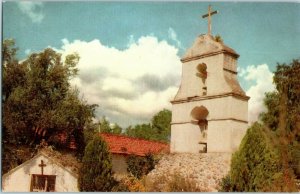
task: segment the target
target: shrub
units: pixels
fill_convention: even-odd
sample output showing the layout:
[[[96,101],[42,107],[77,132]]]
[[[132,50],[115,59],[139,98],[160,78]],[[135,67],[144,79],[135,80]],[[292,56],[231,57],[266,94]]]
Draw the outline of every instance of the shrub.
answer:
[[[153,170],[157,162],[157,161],[152,154],[148,154],[144,157],[141,157],[132,155],[128,157],[127,162],[128,167],[127,170],[134,176],[139,179],[143,176],[148,174],[151,170]]]
[[[197,182],[195,180],[184,177],[179,173],[174,173],[172,174],[165,174],[157,177],[153,179],[146,179],[146,184],[145,184],[147,192],[206,192],[209,190],[197,186]]]
[[[180,173],[175,173],[167,183],[166,191],[169,192],[202,192],[205,190],[200,189],[197,185],[196,181],[192,180],[193,179],[186,178],[179,174]]]
[[[241,143],[239,150],[233,155],[231,165],[231,169],[229,173],[229,177],[223,179],[222,184],[222,190],[227,191],[289,191],[296,191],[295,185],[293,181],[293,175],[288,169],[284,169],[277,149],[274,148],[270,142],[270,138],[267,134],[266,129],[261,125],[256,122],[253,126],[248,129],[246,134]]]
[[[112,176],[112,166],[111,157],[108,151],[107,144],[102,140],[100,136],[95,135],[93,139],[88,144],[85,149],[84,156],[82,160],[82,165],[79,172],[78,184],[80,192],[81,191],[89,192],[94,191],[111,191],[112,188],[116,183]]]
[[[123,178],[118,182],[118,184],[111,190],[114,192],[145,192],[146,190],[144,185],[143,182],[135,177],[131,176],[127,176]]]
[[[224,177],[223,177],[220,183],[220,190],[218,191],[223,192],[227,192],[231,191],[231,183],[232,185],[230,178],[230,176],[228,175]]]

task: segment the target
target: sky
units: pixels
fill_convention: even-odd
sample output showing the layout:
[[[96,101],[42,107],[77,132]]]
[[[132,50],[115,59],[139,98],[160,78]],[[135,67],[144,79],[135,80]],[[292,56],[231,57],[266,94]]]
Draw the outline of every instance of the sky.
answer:
[[[180,85],[181,71],[181,64],[180,59],[191,45],[198,35],[207,33],[207,20],[202,19],[202,15],[207,13],[208,5],[212,4],[212,9],[220,12],[212,17],[212,35],[220,34],[225,44],[240,54],[238,62],[238,78],[242,87],[250,98],[248,115],[250,123],[257,120],[259,113],[265,110],[263,104],[264,93],[275,89],[271,79],[277,63],[289,63],[294,59],[300,59],[300,3],[222,2],[101,2],[94,1],[90,2],[67,1],[65,2],[9,1],[3,3],[2,27],[3,39],[11,38],[15,39],[18,49],[18,58],[22,60],[34,52],[39,52],[48,47],[53,48],[64,56],[75,52],[80,55],[80,60],[78,65],[79,75],[71,81],[73,87],[77,87],[87,102],[99,105],[96,114],[98,119],[104,116],[111,122],[125,127],[132,125],[149,122],[154,114],[165,108],[172,110],[170,102],[174,97]]]

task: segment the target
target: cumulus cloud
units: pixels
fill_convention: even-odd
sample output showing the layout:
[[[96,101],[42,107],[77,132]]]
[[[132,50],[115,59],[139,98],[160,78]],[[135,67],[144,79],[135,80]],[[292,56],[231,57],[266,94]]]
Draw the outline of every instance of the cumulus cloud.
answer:
[[[183,49],[181,42],[178,40],[177,35],[173,28],[170,27],[168,30],[168,35],[169,39],[170,39],[175,42],[180,49]]]
[[[164,41],[159,41],[155,36],[145,36],[141,37],[135,41],[132,35],[127,49],[121,50],[104,45],[97,39],[89,42],[78,40],[71,42],[66,39],[62,39],[63,45],[59,50],[64,56],[75,52],[79,54],[80,58],[78,66],[79,70],[79,75],[71,81],[72,85],[77,87],[83,93],[86,100],[90,103],[98,104],[99,108],[97,113],[98,117],[105,116],[112,122],[115,122],[124,127],[138,123],[149,121],[154,114],[164,108],[172,108],[169,101],[173,99],[178,89],[180,83],[181,63],[178,54],[178,49]]]
[[[17,3],[20,10],[30,18],[32,22],[36,23],[40,23],[44,18],[44,15],[42,11],[43,5],[43,4],[44,3],[35,1],[36,2],[30,1],[21,1]]]
[[[241,76],[245,81],[249,82],[253,82],[252,86],[246,91],[246,94],[251,97],[249,101],[248,108],[248,118],[250,123],[256,121],[257,121],[258,117],[260,113],[266,110],[264,106],[263,101],[266,92],[269,92],[275,90],[275,87],[273,83],[273,74],[270,70],[267,64],[262,64],[257,66],[251,65],[244,69],[243,68],[239,69],[239,76]]]

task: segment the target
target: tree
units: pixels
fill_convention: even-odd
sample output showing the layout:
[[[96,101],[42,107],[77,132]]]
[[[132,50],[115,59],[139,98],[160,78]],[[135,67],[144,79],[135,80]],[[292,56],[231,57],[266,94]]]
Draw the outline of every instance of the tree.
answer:
[[[273,132],[268,130],[263,126],[257,123],[248,129],[246,134],[241,143],[239,150],[232,156],[231,169],[229,173],[229,176],[223,179],[223,191],[236,191],[240,192],[242,191],[251,192],[258,191],[262,192],[271,191],[287,191],[289,192],[297,190],[294,182],[293,181],[293,174],[290,170],[285,168],[281,160],[280,154],[280,150],[276,149],[273,145],[270,138]]]
[[[154,115],[152,119],[152,127],[156,133],[157,135],[157,140],[167,142],[170,140],[171,128],[171,124],[170,126],[172,114],[170,110],[164,109],[163,110]]]
[[[126,135],[133,137],[147,139],[151,140],[153,137],[153,133],[152,135],[153,131],[152,128],[150,124],[140,124],[140,125],[138,124],[133,127],[129,126],[126,130]]]
[[[102,117],[102,118],[98,124],[98,127],[100,127],[100,132],[102,133],[106,133],[121,134],[122,132],[122,128],[117,124],[112,124],[105,118],[107,117]]]
[[[278,127],[279,109],[279,93],[276,91],[272,92],[265,93],[264,104],[267,109],[267,112],[262,112],[259,116],[261,121],[272,130],[275,131],[276,131]]]
[[[262,113],[260,117],[263,123],[276,133],[276,138],[273,138],[273,144],[277,146],[280,151],[281,157],[284,164],[286,168],[290,168],[292,166],[296,175],[300,177],[300,117],[300,64],[299,60],[293,60],[291,64],[278,64],[276,70],[274,74],[274,82],[276,86],[276,91],[271,93],[267,93],[264,101],[266,106],[267,110],[266,112]]]
[[[102,139],[99,135],[95,135],[92,141],[89,142],[87,146],[86,146],[81,168],[80,167],[78,182],[79,190],[84,192],[101,191],[110,191],[116,183],[115,182],[112,175],[112,165],[110,153],[109,153],[107,144]]]
[[[127,128],[125,134],[129,136],[141,138],[151,140],[153,140],[165,142],[169,142],[170,138],[170,134],[171,124],[170,126],[171,118],[171,111],[166,109],[163,109],[163,110],[154,115],[151,121],[151,123],[147,123],[135,125],[134,127],[130,126]]]
[[[64,134],[67,139],[74,137],[78,152],[83,151],[84,145],[83,130],[86,123],[90,122],[94,114],[96,106],[87,104],[84,100],[79,98],[79,94],[77,90],[70,87],[70,79],[77,75],[78,70],[76,68],[79,58],[78,54],[67,55],[63,61],[60,54],[49,48],[46,49],[39,53],[33,53],[26,59],[20,62],[16,58],[16,50],[13,40],[5,40],[3,43],[3,61],[2,65],[3,69],[3,92],[2,96],[4,140],[16,145],[29,145],[32,147],[39,144],[42,139],[46,140],[49,143],[55,143],[58,139],[58,134]]]

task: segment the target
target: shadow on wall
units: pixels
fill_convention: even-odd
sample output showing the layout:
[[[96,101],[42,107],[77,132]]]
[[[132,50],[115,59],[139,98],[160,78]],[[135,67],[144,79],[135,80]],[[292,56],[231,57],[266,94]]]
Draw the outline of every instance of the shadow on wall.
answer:
[[[200,129],[201,135],[199,138],[199,143],[201,146],[199,147],[201,147],[199,151],[201,153],[206,153],[207,151],[207,136],[208,124],[207,117],[209,113],[209,112],[206,107],[202,106],[198,106],[194,108],[193,108],[190,114],[193,120],[192,121],[193,124],[197,124],[198,125]]]

